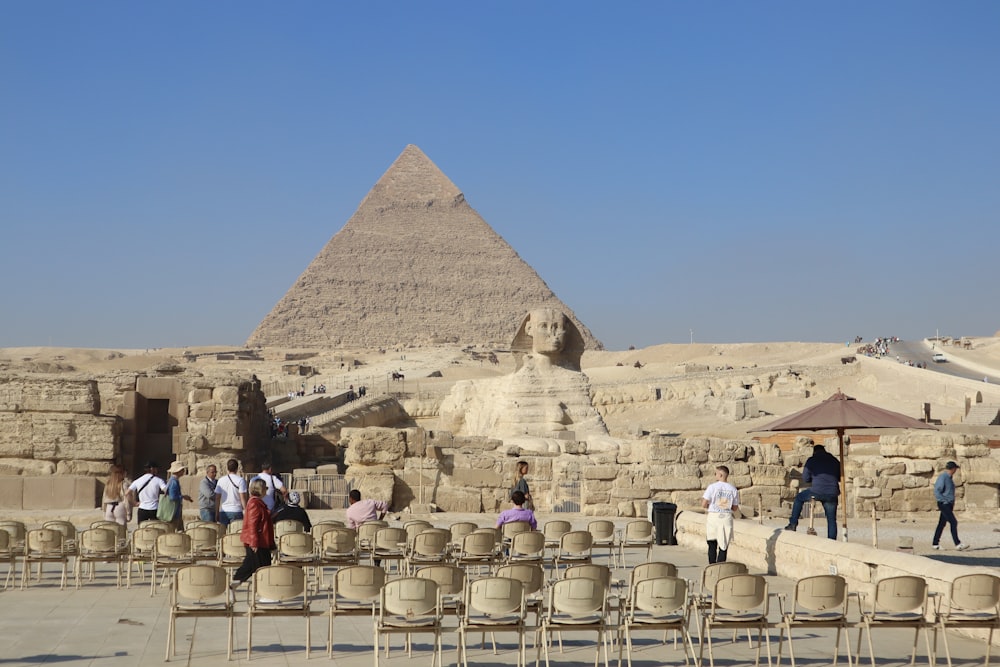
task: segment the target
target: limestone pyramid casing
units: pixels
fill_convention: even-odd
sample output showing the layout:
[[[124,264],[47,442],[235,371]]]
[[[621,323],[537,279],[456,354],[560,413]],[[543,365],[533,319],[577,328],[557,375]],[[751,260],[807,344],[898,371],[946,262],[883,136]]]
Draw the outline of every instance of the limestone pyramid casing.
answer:
[[[247,340],[247,345],[330,348],[347,346],[373,348],[408,344],[451,343],[508,345],[526,311],[542,306],[560,309],[577,324],[587,347],[601,349],[602,345],[511,246],[487,224],[465,200],[458,188],[414,145],[409,145],[377,182],[344,227],[336,233]]]

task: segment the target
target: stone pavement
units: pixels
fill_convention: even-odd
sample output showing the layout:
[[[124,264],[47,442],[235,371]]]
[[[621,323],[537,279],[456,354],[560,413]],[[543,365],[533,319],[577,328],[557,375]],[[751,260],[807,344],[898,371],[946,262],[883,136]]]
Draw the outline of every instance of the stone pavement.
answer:
[[[50,664],[127,666],[163,663],[168,623],[168,593],[162,590],[150,598],[148,580],[138,583],[134,577],[131,589],[116,589],[111,565],[98,565],[97,580],[78,589],[59,590],[56,567],[46,566],[42,580],[23,591],[15,589],[0,593],[0,666]],[[255,621],[253,663],[261,665],[296,665],[330,663],[325,653],[326,617],[312,619],[312,657],[307,661],[305,653],[305,626],[300,618],[267,618]],[[183,619],[178,623],[177,655],[171,662],[199,667],[226,663],[225,622],[219,619]],[[337,621],[333,664],[348,667],[373,666],[371,621],[349,617]],[[795,645],[797,665],[829,665],[834,633],[829,630],[798,631]],[[878,666],[908,664],[914,634],[907,630],[884,630],[874,635]],[[659,642],[659,633],[639,633],[633,656],[636,667],[683,663],[683,653]],[[554,647],[551,657],[552,666],[577,667],[594,663],[594,634],[565,633],[563,654]],[[681,576],[697,583],[706,562],[706,554],[672,546],[655,546],[652,558],[677,564]],[[716,663],[722,667],[753,664],[753,653],[745,638],[734,644],[727,632],[716,633]],[[470,664],[491,667],[516,663],[516,651],[510,634],[498,635],[499,655],[475,645],[470,651]],[[429,644],[425,638],[416,638],[412,660],[407,658],[397,637],[390,658],[380,663],[389,667],[430,664]],[[983,643],[949,634],[955,664],[981,664],[984,656]],[[246,663],[247,619],[238,617],[235,624],[237,650],[232,664]],[[441,514],[430,518],[442,526],[460,520],[472,520],[488,526],[490,516]],[[456,632],[445,631],[443,664],[456,664]],[[768,576],[771,593],[790,593],[794,584],[791,580]],[[582,529],[591,518],[575,515],[559,515]],[[342,518],[343,512],[309,512],[314,519]],[[71,518],[81,528],[95,517],[74,512]],[[927,661],[922,637],[918,651],[918,664]],[[778,630],[771,629],[772,652],[776,657]],[[629,557],[629,566],[640,561],[642,552],[633,550]],[[321,611],[328,607],[322,595],[313,605]],[[778,604],[773,602],[770,617],[778,620]],[[858,635],[853,630],[851,652],[855,650]],[[528,660],[534,657],[529,635]],[[597,562],[605,562],[604,551],[598,553]],[[244,596],[236,610],[246,609]],[[863,653],[865,664],[869,664],[866,647]],[[788,664],[787,645],[782,659]],[[615,519],[621,526],[628,520]],[[852,603],[852,617],[858,614]]]

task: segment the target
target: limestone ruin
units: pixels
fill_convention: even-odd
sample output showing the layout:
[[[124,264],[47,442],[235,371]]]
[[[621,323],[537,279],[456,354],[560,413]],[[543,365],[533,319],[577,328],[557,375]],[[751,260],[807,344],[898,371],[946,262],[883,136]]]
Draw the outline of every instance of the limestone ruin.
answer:
[[[328,348],[354,346],[372,349],[436,343],[483,344],[505,343],[524,311],[541,304],[567,313],[579,330],[587,348],[601,348],[601,344],[510,245],[488,225],[466,201],[461,191],[415,146],[409,144],[371,190],[347,223],[326,245],[248,339],[247,345]]]

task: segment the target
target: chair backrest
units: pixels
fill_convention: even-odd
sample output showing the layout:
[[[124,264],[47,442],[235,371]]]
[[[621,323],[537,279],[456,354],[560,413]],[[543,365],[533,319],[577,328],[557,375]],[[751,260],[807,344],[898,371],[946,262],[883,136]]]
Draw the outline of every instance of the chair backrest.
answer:
[[[413,541],[413,552],[418,555],[427,557],[442,556],[447,553],[451,538],[450,531],[443,529],[428,529],[416,535]]]
[[[563,573],[563,579],[582,578],[588,578],[598,581],[604,586],[605,590],[610,590],[612,577],[610,569],[607,566],[595,564],[584,564],[575,566],[569,567]]]
[[[226,526],[226,530],[227,534],[231,534],[235,533],[238,534],[241,532],[243,525],[243,519],[237,519],[232,521]]]
[[[460,543],[465,536],[478,529],[477,524],[470,522],[458,522],[451,524],[450,529],[453,541]]]
[[[438,584],[441,595],[458,595],[464,590],[466,579],[466,574],[464,569],[455,565],[445,564],[436,564],[419,568],[416,572],[414,576],[421,579],[429,579],[434,581]]]
[[[664,577],[677,577],[677,567],[673,564],[665,562],[648,562],[636,565],[630,573],[629,586],[630,588],[640,581],[648,579]]]
[[[56,529],[46,528],[28,530],[26,535],[25,542],[27,552],[39,554],[57,554],[62,552],[64,539],[62,533]]]
[[[163,533],[170,533],[175,532],[174,526],[170,523],[158,520],[147,520],[141,524],[141,528],[148,528],[157,530]]]
[[[77,531],[75,525],[68,521],[64,520],[51,520],[43,523],[42,527],[57,530],[63,535],[64,541],[76,539]]]
[[[324,521],[324,522],[313,524],[311,529],[311,533],[315,541],[319,544],[323,544],[323,536],[328,532],[336,528],[343,528],[344,526],[342,522],[330,522]]]
[[[393,552],[401,550],[406,543],[407,537],[406,531],[402,528],[390,527],[385,527],[380,529],[375,533],[374,542],[374,547],[379,550],[389,551]]]
[[[358,542],[357,531],[344,527],[333,527],[322,534],[322,547],[323,553],[330,554],[351,554],[357,552]]]
[[[996,615],[1000,616],[1000,577],[984,573],[975,573],[958,576],[953,580],[949,595],[949,608],[980,612],[991,611]]]
[[[371,544],[374,540],[376,534],[379,530],[388,526],[387,522],[379,520],[373,520],[362,523],[357,529],[357,533],[359,544]]]
[[[499,545],[502,544],[503,538],[503,530],[492,527],[484,527],[475,529],[474,533],[484,534],[488,534],[492,536],[495,545]]]
[[[585,614],[602,613],[606,610],[606,590],[600,581],[588,578],[573,578],[556,581],[550,589],[550,597],[549,608],[553,614],[581,615]]]
[[[15,520],[4,520],[0,522],[0,529],[10,534],[13,542],[19,542],[25,539],[27,531],[26,526],[23,522]]]
[[[79,536],[81,555],[117,553],[118,538],[116,532],[109,528],[99,527],[85,530],[81,532]]]
[[[112,530],[118,539],[123,541],[128,537],[127,526],[113,521],[101,520],[90,523],[90,528],[104,528]]]
[[[12,543],[10,534],[4,530],[0,530],[0,554],[7,556],[11,556],[11,549]]]
[[[191,555],[192,551],[192,541],[190,536],[185,533],[164,533],[157,536],[155,551],[156,555],[172,558],[183,558]]]
[[[346,527],[345,522],[338,520],[330,519],[326,519],[312,525],[315,526],[320,525],[326,525],[338,527]]]
[[[631,608],[658,616],[670,614],[684,608],[688,601],[688,588],[686,580],[673,576],[661,576],[636,581],[631,590]]]
[[[210,529],[214,531],[216,535],[216,539],[220,538],[227,532],[227,528],[220,523],[216,522],[202,522],[199,526]]]
[[[926,612],[927,592],[927,583],[923,578],[911,575],[904,575],[880,580],[876,585],[873,607],[875,611],[894,613],[917,612],[922,613]]]
[[[438,585],[433,579],[417,578],[403,578],[390,581],[383,586],[380,597],[381,603],[381,609],[384,614],[408,617],[439,615],[439,594]]]
[[[262,598],[284,602],[301,596],[306,597],[306,576],[303,568],[289,565],[273,565],[258,569],[253,575],[254,587],[254,600]]]
[[[530,531],[532,530],[530,524],[526,521],[514,521],[503,524],[501,528],[502,534],[502,539],[510,540],[518,534]]]
[[[407,544],[411,544],[416,535],[427,529],[433,528],[433,526],[430,522],[422,520],[411,520],[404,523],[403,528],[405,530],[407,537]]]
[[[542,532],[545,536],[547,541],[557,541],[565,534],[571,531],[571,525],[568,521],[562,520],[554,520],[544,523]]]
[[[242,542],[240,533],[228,533],[221,538],[221,556],[229,558],[236,558],[245,556],[245,547]]]
[[[386,575],[384,569],[378,566],[362,565],[355,565],[337,569],[334,578],[334,595],[356,602],[377,599],[386,580]]]
[[[565,533],[560,539],[559,548],[560,554],[581,555],[589,555],[592,549],[593,543],[593,537],[589,531],[572,531]]]
[[[187,600],[202,602],[227,596],[229,582],[226,569],[216,566],[199,564],[186,566],[178,569],[174,582],[174,590],[177,597]],[[227,599],[226,604],[227,608],[230,604]]]
[[[470,582],[466,596],[466,618],[471,610],[487,615],[495,617],[517,613],[523,617],[524,605],[524,593],[522,583],[515,579],[499,577],[489,577],[480,579]]]
[[[529,531],[515,534],[511,543],[510,552],[511,557],[543,557],[545,548],[545,539],[544,534],[538,531]]]
[[[744,613],[756,610],[766,616],[768,604],[768,585],[766,579],[759,575],[738,574],[720,578],[715,584],[712,601],[713,610],[717,608]]]
[[[623,536],[624,542],[651,542],[653,539],[653,525],[650,521],[643,519],[630,521],[626,524]]]
[[[155,548],[158,537],[164,533],[153,527],[145,527],[145,522],[142,526],[133,532],[131,536],[131,549],[133,556],[144,554],[150,555]],[[241,552],[243,551],[241,543]]]
[[[499,567],[495,576],[516,579],[522,583],[524,587],[524,591],[526,595],[532,595],[542,590],[545,584],[545,574],[541,565],[536,563],[512,563]]]
[[[187,529],[185,533],[190,536],[192,543],[192,549],[195,551],[214,551],[218,546],[218,533],[214,527],[208,523],[204,523]]]
[[[713,591],[716,583],[720,578],[741,574],[748,574],[748,569],[745,564],[734,561],[726,561],[726,562],[711,564],[705,567],[702,573],[700,589],[703,593]]]
[[[300,521],[293,519],[284,519],[274,523],[274,533],[276,539],[281,537],[282,535],[290,533],[301,533],[305,531],[304,526]]]
[[[278,550],[281,555],[298,558],[309,557],[315,555],[315,543],[311,533],[297,532],[282,534],[278,540]]]
[[[474,531],[464,537],[461,550],[463,554],[474,556],[487,556],[493,554],[496,547],[495,536],[492,532],[486,532]]]
[[[800,579],[796,584],[793,610],[799,608],[814,612],[833,610],[839,608],[842,614],[846,614],[846,610],[848,598],[847,581],[840,575],[819,575]]]
[[[606,520],[595,520],[588,523],[587,531],[592,535],[594,541],[607,541],[613,539],[615,530],[613,522]]]

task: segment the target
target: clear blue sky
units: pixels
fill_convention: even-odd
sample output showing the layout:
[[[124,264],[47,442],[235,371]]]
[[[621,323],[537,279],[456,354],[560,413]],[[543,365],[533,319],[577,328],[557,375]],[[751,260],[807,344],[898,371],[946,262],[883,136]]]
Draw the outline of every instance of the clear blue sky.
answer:
[[[1000,3],[992,2],[364,2],[165,2],[0,1],[0,323],[0,345],[138,347],[242,343],[334,233],[344,225],[369,189],[408,143],[415,143],[463,190],[468,201],[610,348],[686,341],[713,342],[806,340],[835,341],[861,336],[991,335],[1000,328]]]

